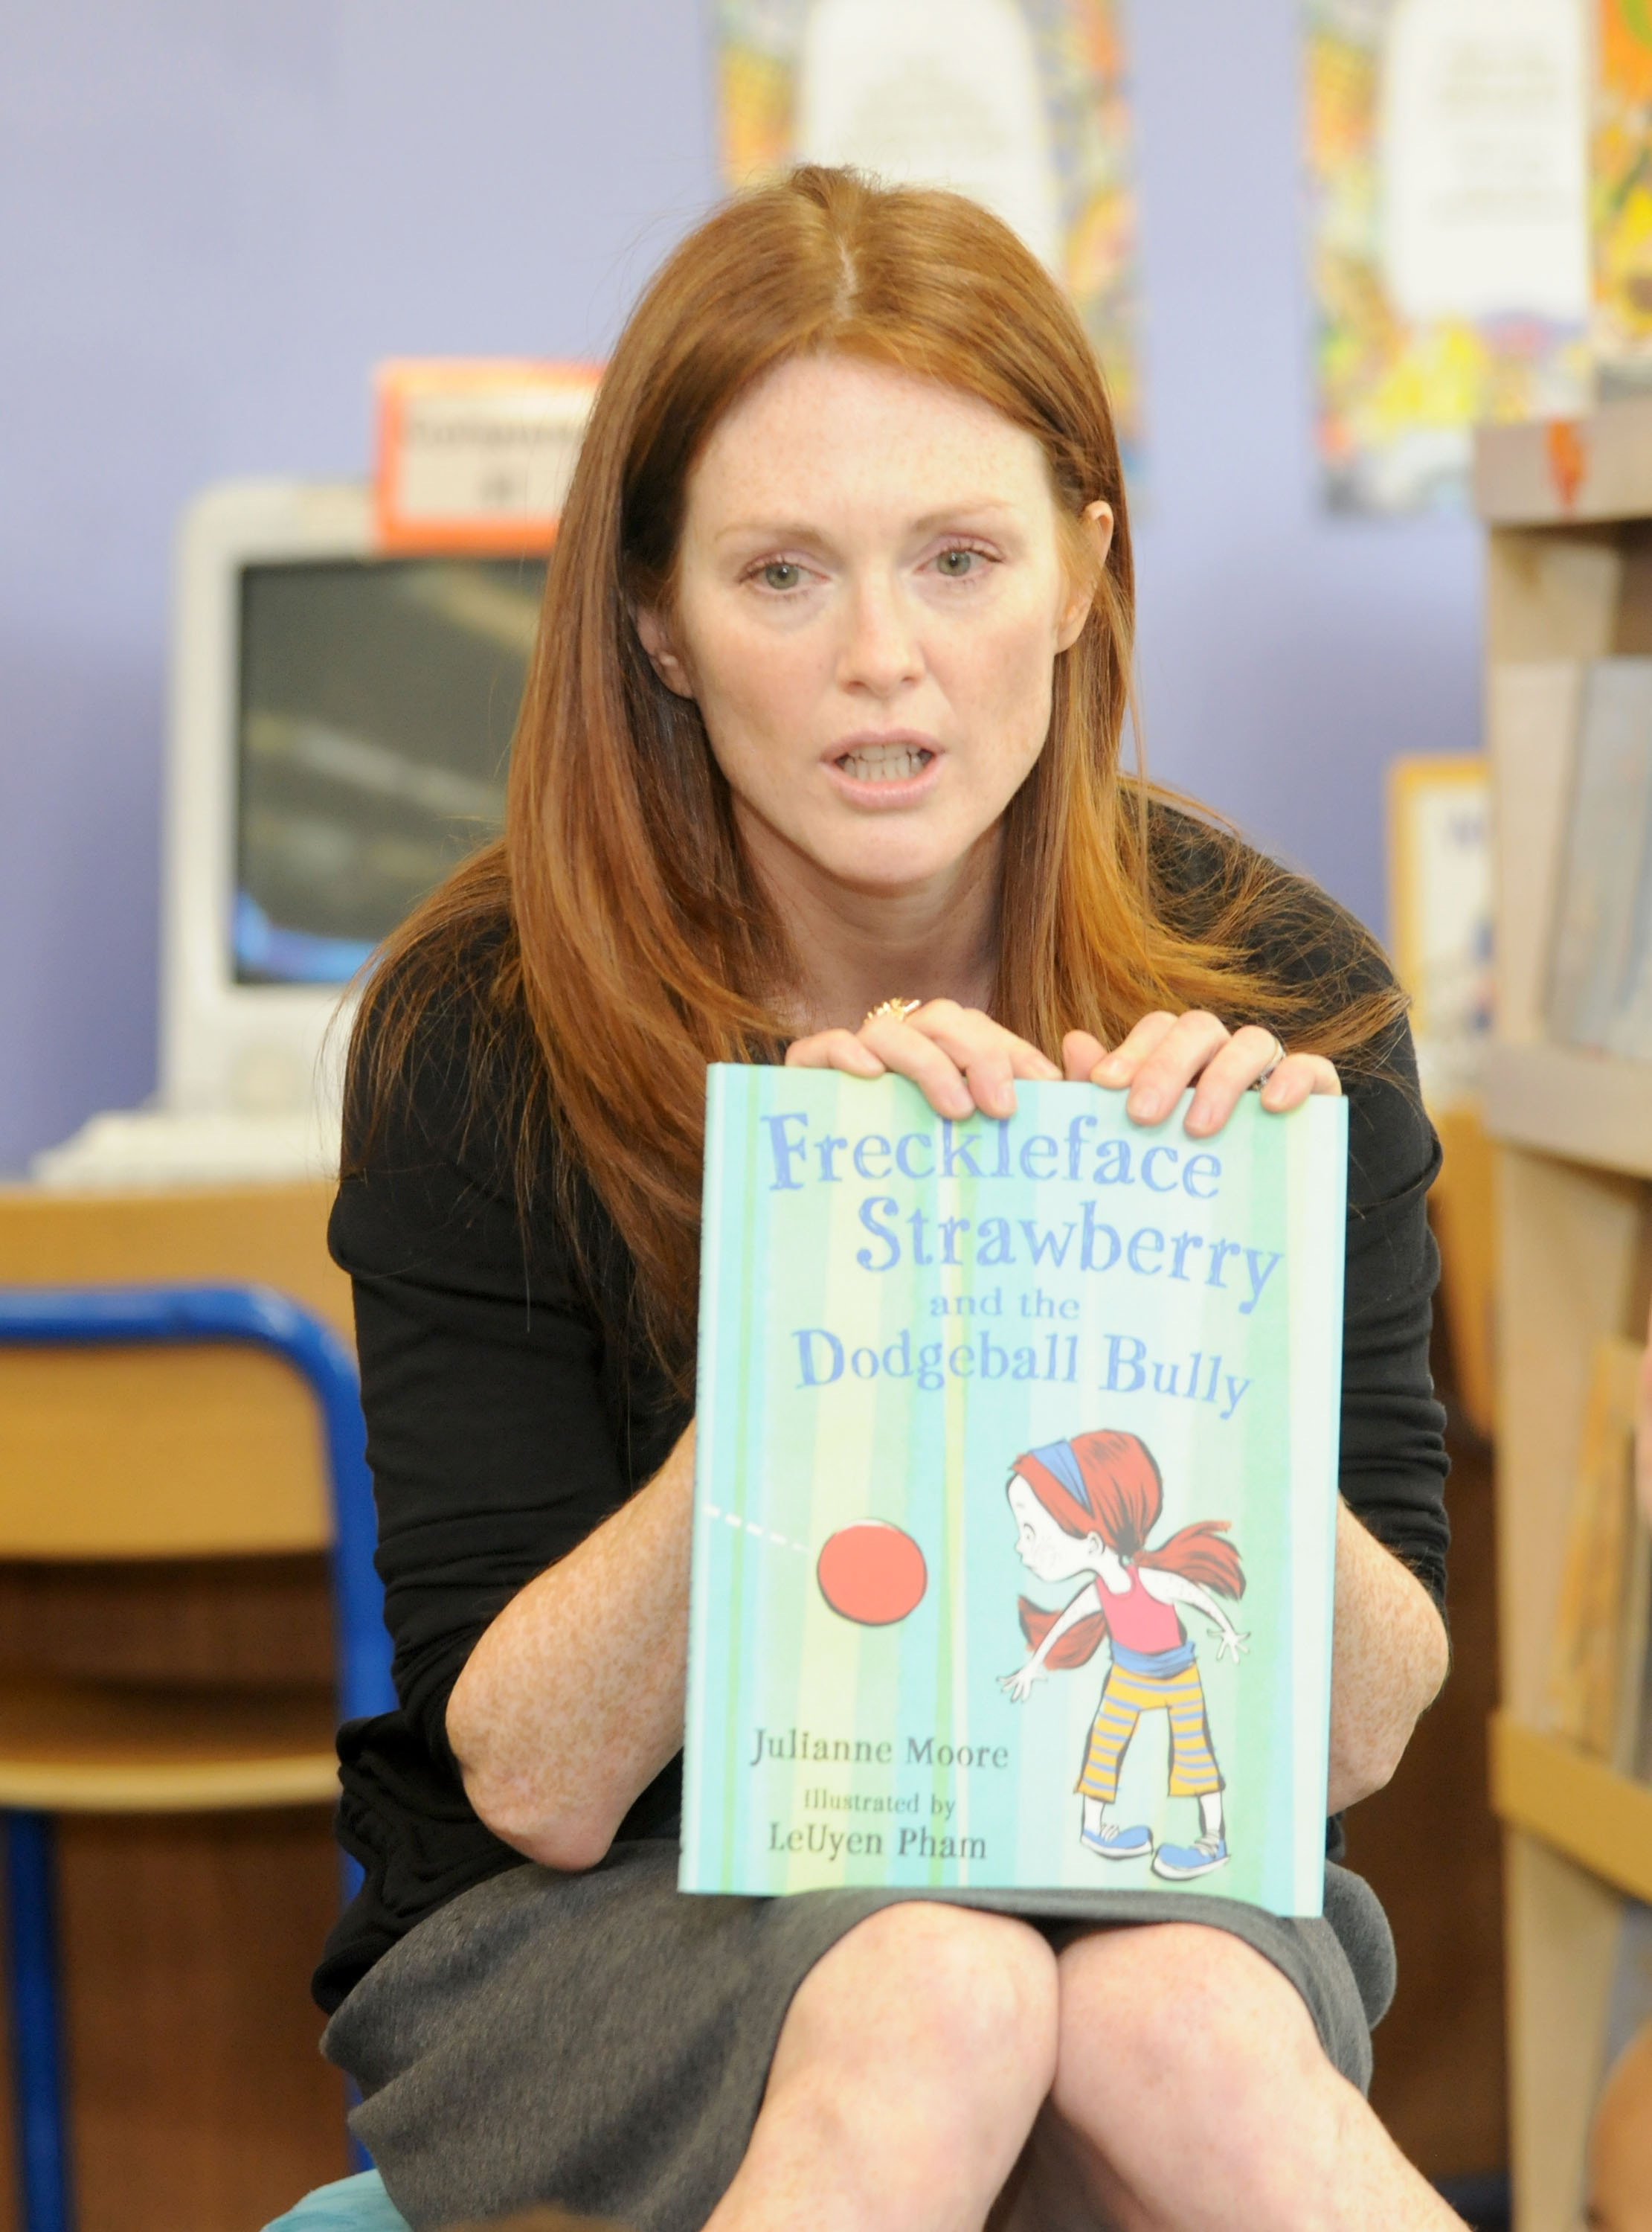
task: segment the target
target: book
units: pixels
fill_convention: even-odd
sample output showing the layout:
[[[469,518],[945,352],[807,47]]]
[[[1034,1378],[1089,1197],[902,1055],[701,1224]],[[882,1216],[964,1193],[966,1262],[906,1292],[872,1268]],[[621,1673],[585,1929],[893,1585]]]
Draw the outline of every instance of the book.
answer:
[[[1122,1094],[1081,1084],[1019,1083],[1013,1119],[942,1120],[909,1082],[755,1066],[715,1066],[709,1074],[681,1888],[697,1892],[781,1893],[851,1884],[1007,1891],[1169,1888],[1244,1899],[1282,1914],[1318,1913],[1323,1885],[1347,1149],[1345,1103],[1325,1097],[1280,1118],[1247,1094],[1218,1137],[1190,1140],[1179,1107],[1152,1129],[1129,1121]]]
[[[1487,740],[1493,805],[1493,867],[1496,938],[1494,1002],[1496,1035],[1506,1041],[1526,1042],[1545,1035],[1546,991],[1562,858],[1553,834],[1565,825],[1587,665],[1582,659],[1494,661],[1487,673]]]
[[[1634,1898],[1624,1898],[1618,1928],[1602,2052],[1602,2073],[1608,2073],[1635,2037],[1652,2023],[1652,1908]]]
[[[1636,1506],[1633,1477],[1636,1397],[1642,1351],[1637,1343],[1615,1335],[1597,1341],[1592,1356],[1552,1644],[1547,1692],[1547,1725],[1552,1732],[1626,1773],[1634,1773],[1640,1753],[1649,1593],[1652,1590],[1652,1544]]]
[[[1492,875],[1489,763],[1485,756],[1403,756],[1389,762],[1386,782],[1390,946],[1397,976],[1411,997],[1410,1022],[1424,1099],[1432,1114],[1475,1102],[1492,1024]]]
[[[1607,2021],[1584,2160],[1584,2222],[1597,2232],[1631,2232],[1645,2221],[1645,2203],[1652,2189],[1652,1909],[1630,1898],[1623,1902],[1610,1991]]]
[[[1630,997],[1637,901],[1652,807],[1652,659],[1614,658],[1594,660],[1587,669],[1551,958],[1547,1019],[1551,1035],[1559,1041],[1597,1050],[1607,1050],[1626,996]]]
[[[1652,827],[1650,824],[1642,842],[1638,885],[1631,912],[1622,986],[1606,1034],[1606,1050],[1623,1058],[1652,1061]]]

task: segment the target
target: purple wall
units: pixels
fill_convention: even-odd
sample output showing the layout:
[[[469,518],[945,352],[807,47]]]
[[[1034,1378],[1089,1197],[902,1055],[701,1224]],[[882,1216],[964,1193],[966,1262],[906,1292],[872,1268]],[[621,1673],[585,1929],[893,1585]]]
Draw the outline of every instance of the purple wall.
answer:
[[[204,481],[235,473],[358,474],[368,457],[367,368],[390,353],[602,354],[629,297],[671,238],[714,197],[704,16],[696,0],[468,0],[463,10],[431,0],[176,0],[162,10],[63,0],[10,12],[0,97],[0,1170],[101,1108],[134,1104],[153,1087],[158,803],[170,535],[179,507]],[[1308,444],[1293,0],[1137,0],[1133,10],[1145,256],[1152,488],[1139,533],[1145,724],[1154,771],[1204,794],[1373,920],[1381,916],[1380,769],[1392,751],[1472,749],[1475,737],[1477,568],[1473,529],[1448,521],[1366,525],[1317,515]]]
[[[1397,752],[1467,752],[1479,747],[1479,529],[1466,519],[1353,520],[1318,509],[1311,439],[1312,391],[1300,170],[1298,0],[1134,0],[1150,485],[1139,535],[1141,679],[1149,769],[1220,806],[1261,842],[1312,874],[1380,931],[1384,915],[1382,770]]]

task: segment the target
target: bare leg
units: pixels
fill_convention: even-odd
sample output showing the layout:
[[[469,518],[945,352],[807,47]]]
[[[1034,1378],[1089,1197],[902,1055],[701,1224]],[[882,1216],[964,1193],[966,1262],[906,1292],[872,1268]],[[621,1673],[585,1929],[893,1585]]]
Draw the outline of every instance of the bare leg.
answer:
[[[1011,1918],[916,1901],[883,1909],[845,1935],[805,1979],[785,2020],[748,2151],[705,2232],[978,2232],[1022,2147],[1054,2076],[1058,2011],[1057,1961],[1039,1933]]]
[[[1300,1995],[1269,1962],[1229,1933],[1195,1924],[1112,1930],[1083,1938],[1061,1954],[1059,2037],[1056,2081],[999,2222],[1020,2232],[1447,2232],[1461,2222],[1400,2154],[1363,2098],[1327,2061]]]

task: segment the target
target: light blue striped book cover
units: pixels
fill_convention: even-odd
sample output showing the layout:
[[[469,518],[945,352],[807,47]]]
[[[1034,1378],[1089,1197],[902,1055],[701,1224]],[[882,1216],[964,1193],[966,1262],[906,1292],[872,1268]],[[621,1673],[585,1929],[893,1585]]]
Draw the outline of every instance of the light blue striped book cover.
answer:
[[[1153,1130],[1128,1120],[1122,1094],[1085,1085],[1019,1083],[1014,1119],[943,1122],[909,1082],[755,1066],[715,1066],[709,1074],[682,1888],[702,1892],[780,1893],[850,1885],[1183,1889],[1302,1916],[1320,1911],[1323,1872],[1347,1143],[1345,1103],[1324,1097],[1281,1119],[1247,1095],[1215,1139],[1190,1141],[1178,1110]]]

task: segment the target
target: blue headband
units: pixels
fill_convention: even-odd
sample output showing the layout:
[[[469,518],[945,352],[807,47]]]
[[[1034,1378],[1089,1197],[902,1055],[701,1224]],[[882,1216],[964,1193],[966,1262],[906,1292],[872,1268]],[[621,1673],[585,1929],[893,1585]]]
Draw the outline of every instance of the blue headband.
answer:
[[[1071,1440],[1060,1440],[1035,1449],[1029,1452],[1068,1492],[1080,1506],[1089,1509],[1088,1495]]]

